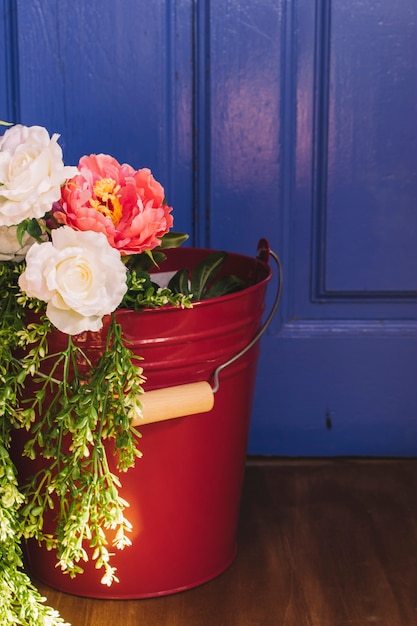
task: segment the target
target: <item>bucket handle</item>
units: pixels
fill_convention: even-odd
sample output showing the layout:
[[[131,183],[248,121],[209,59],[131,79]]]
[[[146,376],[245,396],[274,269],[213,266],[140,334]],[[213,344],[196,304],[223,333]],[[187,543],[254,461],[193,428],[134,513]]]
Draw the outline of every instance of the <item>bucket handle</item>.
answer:
[[[239,359],[245,354],[258,342],[269,326],[275,314],[281,300],[283,281],[283,274],[282,265],[280,259],[276,253],[270,250],[268,241],[265,239],[261,239],[258,245],[258,255],[256,257],[267,262],[271,256],[277,265],[278,273],[278,286],[274,301],[270,312],[262,326],[249,343],[240,351],[227,361],[216,368],[212,376],[213,380],[212,389],[213,393],[217,393],[220,385],[219,380],[219,373],[231,365]]]
[[[245,354],[258,342],[269,326],[275,314],[281,299],[283,283],[283,270],[279,256],[271,250],[267,239],[260,239],[258,246],[257,258],[267,264],[271,256],[278,268],[278,282],[277,289],[271,310],[262,326],[247,345],[227,361],[216,368],[212,374],[213,385],[205,381],[184,384],[166,388],[147,391],[140,398],[142,409],[142,416],[132,419],[132,425],[137,426],[202,413],[209,412],[214,407],[214,395],[220,389],[219,374],[226,368],[233,364]]]

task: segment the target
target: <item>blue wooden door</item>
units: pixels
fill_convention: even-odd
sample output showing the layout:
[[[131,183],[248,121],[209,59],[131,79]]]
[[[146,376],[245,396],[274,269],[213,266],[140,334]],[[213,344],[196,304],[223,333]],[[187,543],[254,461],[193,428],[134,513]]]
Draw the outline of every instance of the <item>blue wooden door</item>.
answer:
[[[286,277],[282,307],[263,341],[249,449],[251,453],[286,455],[415,455],[417,451],[417,8],[415,0],[126,0],[122,4],[104,0],[68,0],[36,2],[1,0],[0,45],[0,119],[45,126],[61,134],[67,163],[76,163],[83,153],[106,152],[137,167],[149,166],[163,183],[175,209],[176,229],[191,232],[194,244],[254,254],[258,238],[266,236],[282,258]]]

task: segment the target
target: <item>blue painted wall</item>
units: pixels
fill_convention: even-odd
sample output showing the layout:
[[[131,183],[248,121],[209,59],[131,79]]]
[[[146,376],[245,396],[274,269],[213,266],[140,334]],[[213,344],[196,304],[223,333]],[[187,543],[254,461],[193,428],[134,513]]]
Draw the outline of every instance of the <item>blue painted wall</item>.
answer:
[[[417,454],[417,61],[417,5],[414,0],[128,0],[118,4],[107,0],[32,0],[0,0],[0,119],[43,125],[61,134],[67,163],[76,163],[83,153],[104,151],[138,167],[148,165],[162,182],[175,209],[176,229],[191,232],[193,243],[254,254],[259,237],[266,236],[282,258],[285,270],[285,286],[282,306],[263,342],[249,448],[251,453],[287,455],[411,455]]]

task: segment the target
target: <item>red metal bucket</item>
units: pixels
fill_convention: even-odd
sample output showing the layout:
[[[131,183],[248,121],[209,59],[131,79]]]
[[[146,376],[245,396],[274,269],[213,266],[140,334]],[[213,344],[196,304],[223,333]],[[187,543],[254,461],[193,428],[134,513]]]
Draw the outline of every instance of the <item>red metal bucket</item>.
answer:
[[[73,579],[57,570],[55,555],[32,541],[28,541],[27,554],[30,572],[38,579],[57,590],[81,596],[110,599],[133,599],[164,595],[188,589],[214,578],[230,565],[236,554],[236,534],[259,347],[256,341],[246,352],[221,372],[213,409],[209,412],[141,426],[140,447],[143,455],[134,468],[121,476],[123,497],[130,503],[128,518],[133,524],[132,545],[113,557],[119,581],[108,588],[100,583],[101,575],[90,561],[83,565],[85,572]],[[138,313],[126,310],[118,311],[117,316],[132,350],[143,357],[143,366],[147,381],[144,391],[199,381],[212,381],[214,371],[247,347],[261,327],[266,290],[272,271],[265,260],[230,254],[224,272],[239,275],[250,285],[240,292],[198,303],[191,309],[182,310],[173,308],[149,310]],[[167,260],[161,265],[161,272],[192,266],[210,251],[190,248],[167,250]],[[89,351],[102,350],[104,341],[102,333],[86,333],[82,336]]]

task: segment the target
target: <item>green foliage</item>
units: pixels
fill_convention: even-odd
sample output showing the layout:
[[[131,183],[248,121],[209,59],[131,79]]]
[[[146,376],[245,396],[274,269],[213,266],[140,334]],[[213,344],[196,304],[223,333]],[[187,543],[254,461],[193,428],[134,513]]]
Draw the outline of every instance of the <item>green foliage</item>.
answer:
[[[20,541],[20,526],[19,509],[23,501],[23,497],[18,488],[15,469],[12,463],[7,448],[0,444],[0,626],[9,626],[15,624],[26,626],[39,626],[64,624],[57,611],[45,605],[45,601],[22,568],[22,555]],[[8,440],[7,427],[2,421],[2,440]]]
[[[227,257],[227,253],[217,251],[207,255],[201,262],[197,264],[192,273],[186,268],[177,271],[171,279],[166,288],[161,288],[152,281],[152,275],[145,269],[140,269],[148,266],[146,260],[136,261],[136,257],[132,260],[128,260],[127,291],[121,304],[121,308],[129,308],[137,311],[146,308],[154,308],[169,305],[185,308],[191,307],[194,302],[224,295],[238,291],[245,286],[243,281],[237,277],[229,274],[217,277]],[[153,251],[151,260],[147,258],[151,268],[165,259],[163,252]]]
[[[170,289],[166,288],[161,288],[152,281],[148,272],[142,271],[129,270],[127,276],[127,283],[128,289],[121,304],[121,308],[128,308],[138,311],[144,308],[155,308],[168,305],[184,308],[191,308],[191,297],[185,296],[180,292],[174,292]]]
[[[163,251],[163,250],[169,248],[177,248],[189,238],[187,234],[170,231],[162,237],[160,246],[152,250],[148,250],[141,254],[124,257],[123,258],[132,273],[138,273],[147,272],[153,268],[158,267],[167,258]]]
[[[21,544],[22,532],[21,510],[25,497],[18,487],[15,468],[9,453],[14,416],[19,404],[19,397],[22,391],[26,374],[22,374],[20,365],[14,356],[15,350],[22,345],[22,332],[26,332],[29,339],[36,341],[39,335],[31,329],[25,330],[25,298],[20,296],[17,281],[20,272],[18,264],[4,263],[0,265],[0,495],[0,626],[9,626],[15,624],[26,626],[53,626],[64,623],[57,611],[45,605],[45,601],[23,569]],[[35,353],[39,354],[43,351],[41,345]],[[39,305],[34,302],[30,305],[36,309]]]
[[[50,322],[42,313],[42,303],[29,300],[20,292],[17,281],[22,267],[15,263],[2,263],[0,270],[0,624],[20,624],[33,626],[63,623],[56,612],[44,605],[41,597],[22,569],[21,538],[33,537],[47,546],[56,548],[61,569],[73,576],[82,571],[81,563],[87,559],[86,545],[90,547],[97,569],[103,569],[102,582],[109,585],[118,578],[111,562],[111,552],[129,545],[131,525],[124,513],[129,504],[120,496],[120,478],[110,465],[109,458],[116,459],[115,470],[124,473],[141,454],[137,447],[140,434],[131,424],[132,417],[140,413],[143,376],[138,359],[123,342],[121,329],[113,314],[103,355],[94,364],[69,335],[67,348],[58,354],[49,353]],[[40,470],[18,490],[13,463],[10,458],[11,432],[13,428],[23,428],[29,431],[25,452],[30,458],[45,459]],[[44,531],[44,516],[51,511],[60,515],[53,534]],[[26,317],[31,308],[37,314],[33,321]]]
[[[61,570],[73,576],[84,571],[80,563],[89,559],[84,547],[89,546],[97,569],[104,568],[102,583],[109,584],[118,579],[111,564],[109,545],[121,549],[130,544],[131,524],[125,516],[125,510],[128,505],[119,494],[120,480],[110,467],[109,455],[117,459],[116,466],[118,472],[124,472],[134,465],[136,458],[141,456],[136,444],[140,435],[131,424],[132,418],[141,412],[140,402],[142,371],[137,359],[123,343],[121,328],[113,315],[103,355],[94,364],[69,335],[67,348],[60,353],[48,354],[45,339],[48,334],[48,323],[44,321],[22,333],[23,342],[30,342],[30,331],[35,327],[39,340],[19,361],[23,380],[32,375],[36,390],[30,398],[21,397],[11,416],[13,423],[30,429],[31,435],[24,448],[24,454],[33,459],[40,456],[48,460],[23,489],[25,501],[20,513],[22,533],[25,538],[34,537],[49,548],[55,548]],[[50,509],[59,514],[54,532],[50,534],[44,531],[44,517]]]
[[[181,293],[190,296],[192,301],[198,301],[220,296],[235,292],[240,290],[245,286],[243,281],[234,275],[224,275],[216,280],[216,278],[227,257],[227,253],[218,251],[207,255],[201,262],[197,264],[190,276],[189,270],[185,269],[180,270],[173,276],[167,287],[174,293]]]
[[[38,220],[34,218],[30,219],[27,219],[20,222],[17,228],[16,235],[18,241],[21,246],[23,245],[23,237],[26,232],[36,240],[40,241],[43,230]]]
[[[180,247],[189,237],[188,234],[176,232],[174,231],[170,231],[165,234],[161,240],[161,248],[163,249]]]

